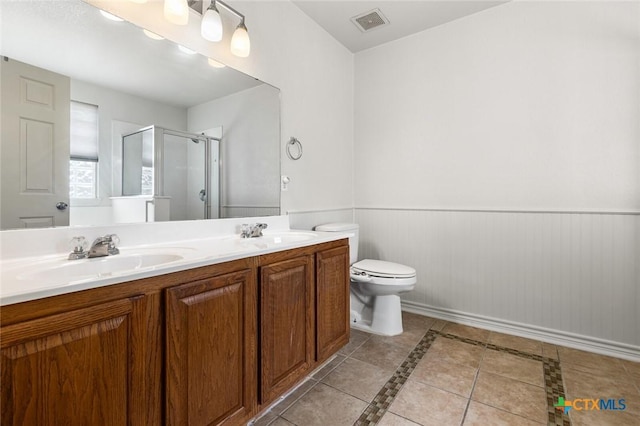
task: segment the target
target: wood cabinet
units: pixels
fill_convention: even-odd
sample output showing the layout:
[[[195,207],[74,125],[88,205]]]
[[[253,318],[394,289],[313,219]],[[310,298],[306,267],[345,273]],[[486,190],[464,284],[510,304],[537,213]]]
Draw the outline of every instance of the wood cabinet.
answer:
[[[301,380],[349,340],[348,244],[346,239],[108,286],[5,306],[0,309],[0,399],[1,425],[242,425]]]
[[[143,369],[140,363],[145,361],[136,356],[139,348],[133,337],[138,334],[142,325],[136,317],[136,310],[140,307],[143,296],[114,301],[3,327],[1,338],[2,425],[85,425],[100,424],[117,425],[140,424],[144,419],[142,412],[144,402],[144,394],[140,388],[137,374]]]
[[[325,360],[343,346],[348,343],[350,334],[350,306],[349,273],[349,246],[341,246],[316,253],[316,286],[315,290],[316,310],[316,360],[320,362]]]
[[[189,283],[166,289],[166,368],[167,425],[199,425],[242,424],[252,417],[256,404],[256,308],[255,281],[253,271],[249,269]]]
[[[298,381],[308,372],[313,362],[314,335],[313,331],[314,293],[313,259],[311,255],[303,255],[294,258],[260,266],[260,336],[261,358],[261,390],[260,397],[261,403],[268,403]]]

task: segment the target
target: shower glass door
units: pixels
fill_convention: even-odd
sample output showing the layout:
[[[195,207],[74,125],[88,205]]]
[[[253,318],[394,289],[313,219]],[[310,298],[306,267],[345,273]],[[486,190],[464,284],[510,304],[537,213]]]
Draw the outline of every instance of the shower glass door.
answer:
[[[169,205],[169,220],[190,220],[219,218],[219,149],[220,137],[176,131],[155,126],[151,126],[123,137],[123,196],[151,196],[161,198]],[[221,136],[222,128],[213,129]]]

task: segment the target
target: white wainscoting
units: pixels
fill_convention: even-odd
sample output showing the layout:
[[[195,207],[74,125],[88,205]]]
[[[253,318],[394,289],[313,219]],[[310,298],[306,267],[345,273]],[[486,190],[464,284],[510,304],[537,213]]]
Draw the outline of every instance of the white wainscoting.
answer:
[[[355,208],[355,219],[360,225],[360,258],[370,257],[407,264],[417,269],[418,282],[415,290],[403,296],[404,309],[455,321],[613,355],[640,360],[640,213],[596,213],[489,211],[465,211]]]
[[[353,207],[349,207],[345,208],[307,211],[288,211],[287,213],[289,216],[291,229],[302,229],[311,230],[317,225],[336,222],[343,222],[352,223],[354,220],[354,212]]]

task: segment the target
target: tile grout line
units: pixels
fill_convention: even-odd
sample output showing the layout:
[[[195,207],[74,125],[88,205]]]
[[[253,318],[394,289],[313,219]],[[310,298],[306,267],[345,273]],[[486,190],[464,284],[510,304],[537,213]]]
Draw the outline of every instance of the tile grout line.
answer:
[[[464,425],[464,422],[466,418],[469,408],[470,404],[472,400],[471,398],[475,389],[475,388],[480,371],[480,367],[485,356],[487,346],[488,345],[484,344],[485,350],[482,355],[482,358],[479,363],[477,368],[472,386],[467,399],[467,403],[460,423],[461,426]]]
[[[479,341],[441,332],[435,332],[442,336],[451,339],[461,341],[478,346],[484,346],[488,349],[494,350],[500,352],[504,352],[527,359],[530,359],[542,362],[545,385],[544,387],[546,395],[547,403],[548,426],[570,426],[571,422],[568,416],[561,410],[554,408],[554,401],[558,401],[559,397],[565,397],[562,374],[559,360],[555,360],[550,358],[488,343],[484,343]]]
[[[361,414],[359,418],[354,422],[354,426],[369,426],[377,424],[382,417],[391,405],[400,390],[404,385],[418,363],[424,356],[437,336],[432,330],[427,330],[423,337],[396,370],[388,381],[386,382],[378,393]]]
[[[571,422],[568,416],[561,410],[556,409],[553,404],[560,397],[565,397],[560,361],[546,357],[492,344],[434,330],[429,329],[403,362],[396,370],[392,376],[365,409],[353,426],[371,426],[377,424],[387,411],[406,382],[418,363],[424,356],[437,336],[439,336],[501,352],[505,352],[523,358],[530,359],[542,362],[545,385],[544,386],[547,402],[548,426],[570,426]],[[470,393],[462,420],[464,422],[471,399]],[[476,384],[480,368],[478,368],[471,393]]]

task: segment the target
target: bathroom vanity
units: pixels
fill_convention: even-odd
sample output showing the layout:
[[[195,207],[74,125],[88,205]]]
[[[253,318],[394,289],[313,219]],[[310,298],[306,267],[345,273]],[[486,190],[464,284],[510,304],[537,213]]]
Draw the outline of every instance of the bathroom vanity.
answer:
[[[349,341],[349,241],[343,237],[326,237],[277,245],[280,236],[263,243],[233,241],[249,247],[229,257],[209,254],[200,247],[198,258],[177,263],[180,267],[151,269],[144,277],[131,280],[124,274],[117,283],[105,283],[82,290],[4,305],[0,311],[2,367],[2,425],[102,424],[107,425],[243,425],[293,386]],[[224,238],[220,240],[211,247],[224,245]]]

